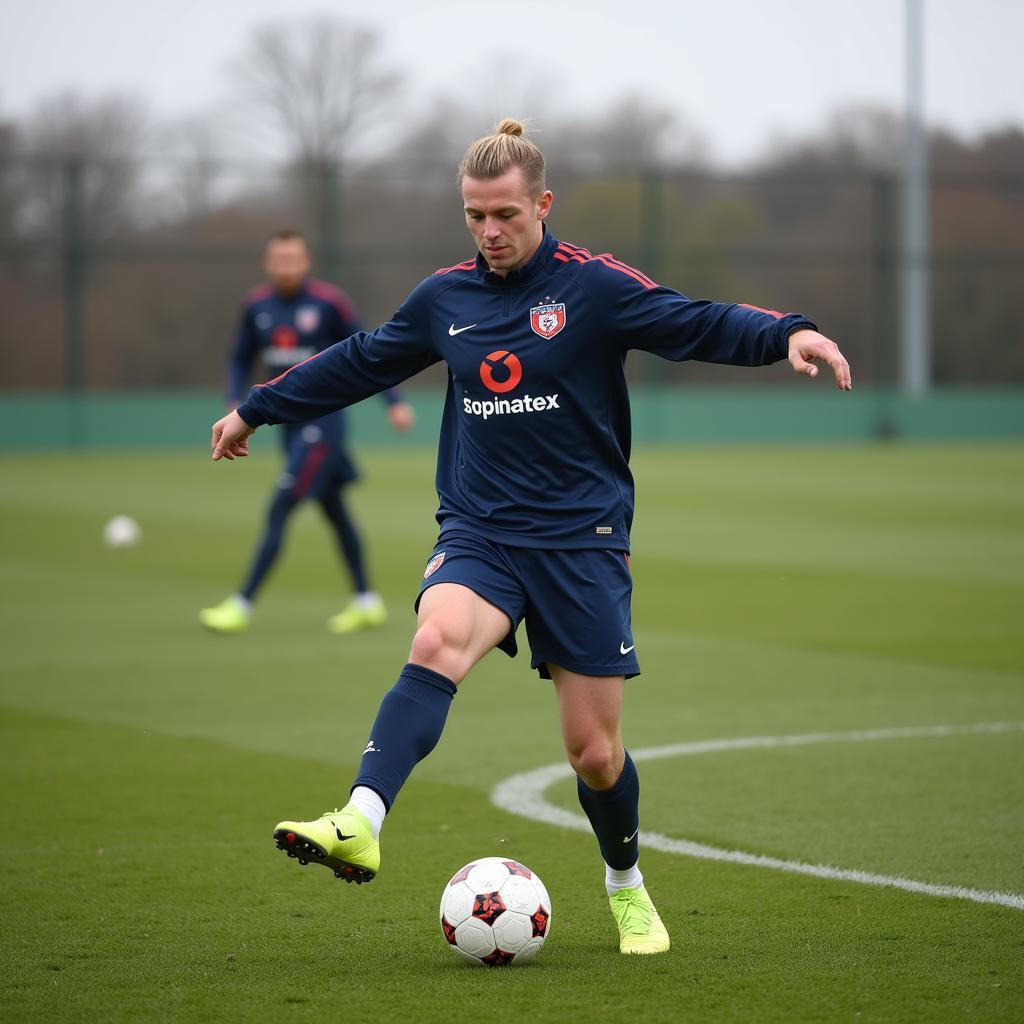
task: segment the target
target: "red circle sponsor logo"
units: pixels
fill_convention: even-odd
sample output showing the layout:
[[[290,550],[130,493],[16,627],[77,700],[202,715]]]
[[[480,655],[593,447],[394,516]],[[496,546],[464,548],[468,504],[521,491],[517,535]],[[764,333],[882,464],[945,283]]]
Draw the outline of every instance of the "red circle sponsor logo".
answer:
[[[480,374],[483,384],[491,391],[497,393],[504,393],[512,390],[520,383],[522,376],[522,366],[518,358],[513,354],[505,350],[498,350],[489,354],[480,365]]]
[[[279,325],[273,329],[272,338],[272,345],[276,348],[288,349],[297,347],[298,343],[298,336],[294,328],[289,325]]]

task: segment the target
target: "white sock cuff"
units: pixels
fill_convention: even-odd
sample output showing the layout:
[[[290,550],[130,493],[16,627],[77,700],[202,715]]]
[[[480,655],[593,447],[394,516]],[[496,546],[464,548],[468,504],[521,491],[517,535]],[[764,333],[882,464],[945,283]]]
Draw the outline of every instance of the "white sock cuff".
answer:
[[[606,888],[609,895],[626,888],[639,888],[643,886],[643,877],[637,862],[630,868],[623,870],[614,869],[606,864]]]
[[[378,838],[387,811],[383,799],[371,788],[363,786],[357,786],[352,791],[349,802],[365,815],[370,823],[374,838]]]

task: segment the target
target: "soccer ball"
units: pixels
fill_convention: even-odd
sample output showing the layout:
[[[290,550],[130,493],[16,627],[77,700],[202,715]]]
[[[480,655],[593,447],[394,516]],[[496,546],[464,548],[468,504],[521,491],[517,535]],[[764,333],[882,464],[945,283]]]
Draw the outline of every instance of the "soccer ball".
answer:
[[[468,863],[454,875],[443,891],[440,904],[440,925],[445,938],[454,952],[466,962],[478,965],[501,966],[526,963],[535,956],[550,933],[552,907],[549,895],[541,879],[518,861],[496,857],[487,857]]]
[[[132,547],[138,543],[141,537],[141,530],[136,520],[126,515],[117,515],[107,522],[103,531],[103,540],[108,547],[116,549]]]

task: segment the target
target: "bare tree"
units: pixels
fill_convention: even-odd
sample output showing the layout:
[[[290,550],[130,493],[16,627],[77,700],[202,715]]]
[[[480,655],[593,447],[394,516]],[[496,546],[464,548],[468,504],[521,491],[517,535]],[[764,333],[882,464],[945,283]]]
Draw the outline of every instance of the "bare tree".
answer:
[[[347,20],[320,16],[298,21],[268,22],[255,28],[242,55],[233,63],[233,72],[255,117],[285,142],[290,157],[299,167],[317,172],[338,168],[343,160],[374,131],[398,92],[400,75],[383,67],[380,53],[381,37],[375,28]]]
[[[689,124],[681,112],[655,102],[640,94],[626,95],[590,119],[575,119],[555,127],[543,143],[544,150],[553,166],[565,166],[587,173],[700,167],[706,162],[707,142],[695,127]]]
[[[161,134],[170,157],[170,177],[165,177],[154,190],[155,204],[167,219],[184,223],[193,222],[212,212],[231,193],[227,183],[227,162],[222,146],[222,132],[217,114],[208,112],[184,116],[162,127]]]
[[[13,234],[13,221],[16,198],[15,166],[16,138],[15,126],[0,115],[0,238]]]
[[[899,113],[876,105],[852,104],[840,107],[831,113],[821,130],[810,136],[776,140],[772,150],[759,164],[763,170],[786,169],[805,172],[839,169],[845,172],[898,172],[903,155],[904,121]]]
[[[56,237],[67,214],[69,187],[74,191],[82,231],[91,238],[106,237],[131,224],[138,211],[139,181],[138,157],[146,132],[146,114],[134,97],[114,96],[93,100],[63,92],[41,100],[17,131],[17,151],[22,167],[16,224],[22,234]]]
[[[400,76],[383,66],[379,31],[361,23],[318,15],[304,20],[265,23],[254,30],[240,58],[232,68],[255,119],[283,142],[301,200],[315,229],[314,241],[320,266],[327,276],[336,276],[342,266],[341,233],[343,203],[340,172],[344,161],[350,161],[380,128],[399,88]]]

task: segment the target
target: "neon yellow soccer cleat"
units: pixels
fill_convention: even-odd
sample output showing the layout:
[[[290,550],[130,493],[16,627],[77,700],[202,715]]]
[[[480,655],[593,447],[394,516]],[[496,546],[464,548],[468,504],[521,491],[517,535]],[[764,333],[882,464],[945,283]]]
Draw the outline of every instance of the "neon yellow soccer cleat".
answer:
[[[386,608],[381,598],[377,597],[368,603],[362,603],[355,597],[341,612],[329,618],[326,626],[330,632],[339,635],[347,635],[384,624],[387,618]]]
[[[645,887],[619,890],[610,896],[611,909],[619,929],[620,941],[620,952],[627,954],[653,954],[668,951],[670,944],[669,936]]]
[[[313,821],[283,821],[275,827],[274,836],[277,847],[298,860],[299,864],[318,863],[334,871],[335,877],[359,884],[371,881],[378,871],[380,862],[379,842],[373,837],[369,821],[361,812],[350,805],[342,809],[328,812]]]
[[[199,620],[203,626],[216,632],[228,634],[244,632],[248,628],[251,612],[236,596],[232,595],[214,607],[202,609],[199,613]]]

